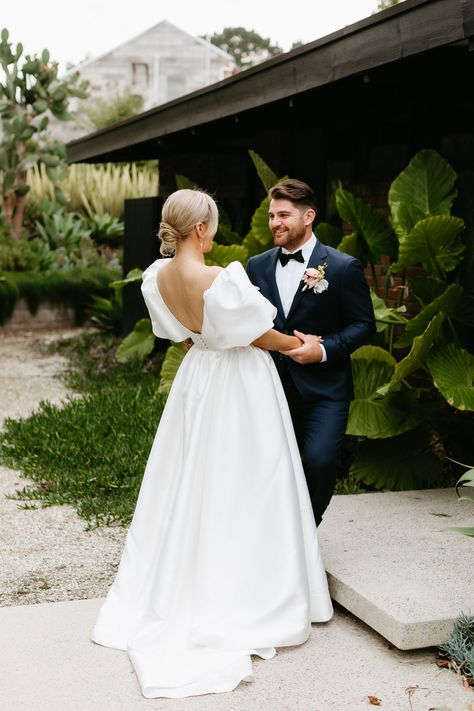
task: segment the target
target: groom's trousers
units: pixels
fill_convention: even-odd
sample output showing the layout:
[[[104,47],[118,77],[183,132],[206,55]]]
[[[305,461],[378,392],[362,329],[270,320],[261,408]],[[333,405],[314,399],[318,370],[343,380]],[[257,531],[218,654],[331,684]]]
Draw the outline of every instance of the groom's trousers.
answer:
[[[301,456],[316,523],[318,526],[332,496],[336,482],[338,458],[346,427],[350,403],[346,401],[334,401],[324,398],[318,400],[308,401],[304,399],[296,388],[288,371],[282,381],[290,411]]]

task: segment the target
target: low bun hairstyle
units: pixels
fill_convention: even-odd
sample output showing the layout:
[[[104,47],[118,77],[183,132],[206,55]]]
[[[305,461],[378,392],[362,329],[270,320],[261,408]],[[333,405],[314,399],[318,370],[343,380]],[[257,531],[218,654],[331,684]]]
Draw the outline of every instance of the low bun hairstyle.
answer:
[[[181,189],[171,194],[166,200],[163,206],[159,231],[158,235],[161,241],[160,251],[163,256],[173,256],[178,243],[187,237],[198,223],[203,223],[207,225],[206,236],[213,237],[217,231],[218,221],[218,212],[216,204],[212,197],[203,191],[187,189]]]

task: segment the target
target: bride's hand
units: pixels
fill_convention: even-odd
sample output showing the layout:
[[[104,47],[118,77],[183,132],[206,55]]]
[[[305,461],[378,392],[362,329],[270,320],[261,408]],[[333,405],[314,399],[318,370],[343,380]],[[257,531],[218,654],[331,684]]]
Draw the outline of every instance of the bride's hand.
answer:
[[[296,337],[300,339],[301,345],[297,348],[279,352],[291,358],[296,362],[300,364],[318,363],[322,360],[323,354],[320,344],[324,342],[324,339],[320,336],[309,334],[305,334],[295,330],[294,333]]]

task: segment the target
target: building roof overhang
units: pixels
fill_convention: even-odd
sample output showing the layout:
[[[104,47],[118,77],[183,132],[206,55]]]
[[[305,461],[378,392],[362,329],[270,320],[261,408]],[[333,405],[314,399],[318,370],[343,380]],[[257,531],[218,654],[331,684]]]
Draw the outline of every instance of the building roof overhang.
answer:
[[[236,75],[143,113],[112,126],[69,143],[67,149],[69,162],[109,162],[159,157],[161,139],[223,118],[230,117],[306,92],[402,59],[455,43],[472,41],[474,34],[474,0],[405,0],[405,1],[322,38],[248,69]]]

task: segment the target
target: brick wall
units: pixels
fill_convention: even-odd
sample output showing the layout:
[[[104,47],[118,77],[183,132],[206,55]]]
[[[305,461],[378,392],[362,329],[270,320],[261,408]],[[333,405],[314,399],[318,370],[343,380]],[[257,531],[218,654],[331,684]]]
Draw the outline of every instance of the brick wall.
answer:
[[[422,267],[409,267],[396,275],[389,275],[389,267],[390,261],[388,257],[382,257],[379,263],[375,265],[373,270],[369,264],[364,271],[370,287],[381,297],[390,308],[405,305],[407,309],[406,316],[410,317],[419,312],[420,306],[414,295],[410,292],[407,279],[426,275]],[[383,214],[388,218],[389,212],[387,197],[390,183],[361,183],[352,185],[348,188],[353,194],[364,202]],[[343,230],[348,233],[352,230],[350,225],[343,224]]]

